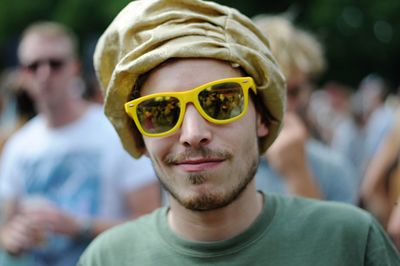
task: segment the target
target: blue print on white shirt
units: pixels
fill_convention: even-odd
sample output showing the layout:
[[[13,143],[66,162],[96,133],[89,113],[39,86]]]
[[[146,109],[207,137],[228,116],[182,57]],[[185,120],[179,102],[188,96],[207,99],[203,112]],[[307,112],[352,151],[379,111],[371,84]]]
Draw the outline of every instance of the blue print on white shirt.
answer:
[[[100,192],[100,157],[98,153],[90,152],[77,151],[65,154],[33,160],[31,159],[24,163],[24,169],[27,193],[31,195],[42,195],[44,196],[69,213],[89,215],[92,216],[98,214],[98,208]]]

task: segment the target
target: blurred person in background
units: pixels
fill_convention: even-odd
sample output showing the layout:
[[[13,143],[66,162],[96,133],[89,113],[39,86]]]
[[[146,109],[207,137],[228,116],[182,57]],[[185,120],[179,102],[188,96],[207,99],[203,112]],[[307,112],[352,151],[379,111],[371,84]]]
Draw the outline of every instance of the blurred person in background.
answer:
[[[350,114],[352,90],[353,89],[337,81],[329,81],[323,85],[320,89],[314,90],[311,94],[307,111],[307,116],[309,120],[313,136],[328,145],[331,143],[334,132],[338,125],[349,118]]]
[[[359,93],[353,92],[350,98],[349,112],[347,117],[337,124],[336,128],[333,129],[330,145],[333,149],[340,153],[350,162],[351,162],[356,172],[359,186],[364,175],[363,162],[365,155],[365,140],[366,136],[365,127],[366,121],[364,116],[361,97]]]
[[[18,56],[27,91],[34,101],[38,115],[27,123],[8,140],[3,150],[0,163],[0,200],[3,204],[4,221],[0,228],[0,246],[9,255],[6,259],[12,261],[12,257],[23,257],[27,266],[67,266],[75,265],[81,253],[93,238],[104,230],[122,222],[149,212],[159,206],[159,185],[149,159],[134,160],[124,151],[116,133],[103,114],[102,105],[90,104],[82,98],[83,84],[80,75],[80,64],[77,53],[77,40],[73,32],[64,26],[53,22],[38,22],[28,27],[23,33],[18,49]]]
[[[370,74],[362,80],[358,89],[361,98],[364,118],[366,122],[365,129],[365,156],[363,160],[363,167],[366,168],[371,159],[380,147],[387,134],[390,130],[394,123],[394,110],[386,105],[386,100],[390,92],[390,90],[387,80],[376,74]]]
[[[375,74],[370,74],[361,81],[357,91],[352,94],[350,117],[338,125],[334,131],[331,143],[331,147],[341,153],[352,163],[356,170],[358,177],[359,183],[364,182],[362,181],[370,162],[375,155],[393,124],[394,120],[394,108],[385,103],[390,91],[388,84],[383,78]]]
[[[325,68],[325,63],[322,46],[313,35],[294,26],[287,17],[275,15],[258,15],[253,20],[262,32],[269,38],[272,52],[282,69],[287,81],[287,110],[282,133],[263,157],[256,176],[257,186],[263,190],[295,195],[322,199],[355,203],[357,191],[356,182],[356,176],[353,168],[341,155],[311,136],[311,129],[307,115],[307,111],[310,95],[313,89],[313,82]]]

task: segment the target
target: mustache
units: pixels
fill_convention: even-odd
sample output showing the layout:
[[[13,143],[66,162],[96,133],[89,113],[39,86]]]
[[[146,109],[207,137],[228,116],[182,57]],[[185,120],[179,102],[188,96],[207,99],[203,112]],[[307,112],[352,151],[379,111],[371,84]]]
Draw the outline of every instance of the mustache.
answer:
[[[169,165],[173,164],[177,164],[183,161],[189,160],[193,158],[197,158],[200,157],[206,159],[219,159],[230,160],[233,156],[230,152],[223,150],[212,150],[206,147],[203,146],[199,148],[187,148],[184,152],[177,154],[168,154],[164,159],[164,163],[168,164]]]

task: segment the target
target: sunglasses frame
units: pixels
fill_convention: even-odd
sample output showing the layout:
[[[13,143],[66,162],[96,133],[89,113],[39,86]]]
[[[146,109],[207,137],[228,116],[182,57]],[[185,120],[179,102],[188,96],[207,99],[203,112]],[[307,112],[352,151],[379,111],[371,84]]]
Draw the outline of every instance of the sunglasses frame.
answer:
[[[134,121],[138,130],[144,135],[150,137],[161,137],[169,135],[175,132],[181,126],[186,110],[187,103],[193,103],[195,107],[202,117],[208,121],[217,124],[227,124],[235,121],[239,119],[247,112],[249,95],[248,90],[251,88],[256,95],[257,93],[256,87],[253,78],[249,77],[236,77],[232,78],[227,78],[218,80],[204,84],[190,90],[177,92],[164,92],[147,95],[125,103],[125,111]],[[203,109],[198,99],[199,93],[205,89],[212,86],[218,85],[225,83],[238,83],[242,89],[244,100],[242,113],[232,118],[221,120],[215,119],[209,116]],[[180,106],[181,108],[178,120],[172,128],[164,132],[158,133],[150,133],[145,131],[141,124],[137,114],[137,107],[143,102],[158,97],[173,97],[179,100]]]

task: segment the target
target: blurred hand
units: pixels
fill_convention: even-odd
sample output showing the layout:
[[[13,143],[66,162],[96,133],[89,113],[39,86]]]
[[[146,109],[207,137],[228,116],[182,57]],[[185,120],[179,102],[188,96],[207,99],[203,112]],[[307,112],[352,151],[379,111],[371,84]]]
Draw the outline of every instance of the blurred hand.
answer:
[[[51,233],[55,233],[59,234],[68,235],[72,237],[78,232],[80,227],[78,222],[76,218],[60,209],[54,205],[46,204],[48,205],[38,206],[34,208],[26,208],[21,211],[25,216],[37,221],[42,224],[46,225],[46,229]]]
[[[1,246],[9,253],[14,255],[18,255],[26,251],[30,250],[43,244],[47,228],[46,224],[42,223],[37,217],[23,214],[17,214],[8,222],[2,227],[0,234],[0,238]]]
[[[46,244],[46,235],[54,233],[66,235],[74,237],[79,233],[80,225],[74,217],[62,211],[54,205],[44,201],[32,200],[22,203],[17,214],[12,217],[2,228],[0,234],[0,242],[2,247],[9,253],[14,255],[18,255],[26,251],[41,247]]]
[[[267,160],[274,169],[285,177],[291,172],[295,172],[299,167],[303,167],[307,163],[306,160],[305,145],[308,137],[306,128],[298,116],[294,113],[288,112],[285,116],[283,127],[278,137],[273,144],[268,150],[266,154]]]
[[[313,198],[322,198],[321,193],[309,166],[305,148],[308,135],[307,129],[299,117],[294,113],[288,111],[285,117],[283,127],[277,139],[267,151],[265,157],[273,169],[279,173],[284,180],[287,190],[289,194]]]

